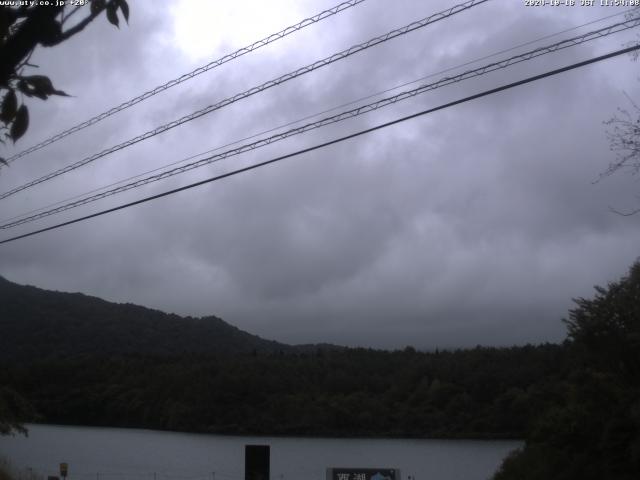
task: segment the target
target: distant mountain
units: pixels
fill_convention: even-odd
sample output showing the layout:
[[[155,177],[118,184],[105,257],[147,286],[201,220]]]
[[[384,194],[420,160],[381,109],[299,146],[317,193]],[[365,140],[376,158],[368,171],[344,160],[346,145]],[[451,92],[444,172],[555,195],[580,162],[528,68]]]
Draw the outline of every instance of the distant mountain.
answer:
[[[53,358],[66,358],[82,356],[106,357],[121,355],[167,356],[190,354],[219,355],[258,352],[289,351],[295,347],[273,341],[266,340],[243,331],[214,316],[198,318],[178,316],[132,304],[117,304],[79,293],[66,293],[19,285],[0,277],[0,361],[20,361]]]

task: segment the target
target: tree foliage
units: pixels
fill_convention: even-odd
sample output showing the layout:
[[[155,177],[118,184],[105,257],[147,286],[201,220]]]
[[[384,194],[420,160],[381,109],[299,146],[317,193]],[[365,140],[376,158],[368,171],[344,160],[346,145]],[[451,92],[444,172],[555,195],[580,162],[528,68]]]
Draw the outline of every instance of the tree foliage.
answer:
[[[13,435],[17,433],[26,435],[27,431],[23,424],[24,421],[34,420],[36,416],[34,411],[32,405],[13,389],[5,386],[0,386],[0,435]]]
[[[0,109],[0,142],[4,143],[6,138],[15,142],[25,134],[29,125],[29,112],[24,99],[34,97],[45,100],[54,95],[69,96],[63,91],[55,88],[51,80],[45,75],[26,74],[36,66],[28,63],[36,47],[52,47],[58,45],[84,30],[93,20],[106,11],[106,19],[117,27],[119,24],[118,11],[128,22],[129,8],[126,0],[89,0],[89,7],[60,4],[41,5],[37,2],[16,2],[24,5],[0,5],[0,98],[2,102]],[[78,12],[84,13],[84,16],[77,16]],[[7,164],[1,157],[0,162]]]
[[[482,348],[434,353],[356,349],[249,353],[225,355],[186,354],[169,357],[144,354],[101,358],[89,355],[0,365],[9,377],[8,383],[31,401],[46,423],[148,428],[208,433],[463,438],[523,438],[536,411],[548,407],[547,389],[565,357],[563,348],[554,344],[508,348]]]
[[[596,286],[596,295],[591,299],[580,298],[575,300],[577,307],[570,311],[568,321],[569,373],[558,385],[558,398],[549,409],[543,410],[530,431],[524,449],[510,456],[504,463],[495,480],[563,479],[601,480],[614,479],[618,480],[635,479],[640,467],[640,262],[636,262],[631,268],[628,275],[604,288]]]

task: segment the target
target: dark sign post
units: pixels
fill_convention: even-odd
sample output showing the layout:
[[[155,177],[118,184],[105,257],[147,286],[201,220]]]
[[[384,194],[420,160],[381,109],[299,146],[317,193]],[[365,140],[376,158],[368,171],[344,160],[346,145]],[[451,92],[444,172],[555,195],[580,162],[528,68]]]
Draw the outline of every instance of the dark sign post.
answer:
[[[245,480],[270,480],[270,445],[245,445]]]
[[[400,470],[388,468],[328,468],[326,478],[328,480],[401,480],[400,475]]]

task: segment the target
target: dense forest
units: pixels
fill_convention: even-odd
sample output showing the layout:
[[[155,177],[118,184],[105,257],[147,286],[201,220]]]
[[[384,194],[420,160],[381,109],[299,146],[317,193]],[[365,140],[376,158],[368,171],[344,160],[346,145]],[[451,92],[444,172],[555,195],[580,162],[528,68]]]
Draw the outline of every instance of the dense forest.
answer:
[[[640,471],[640,262],[635,262],[627,276],[605,288],[596,287],[597,292],[593,299],[578,299],[566,322],[568,329],[566,374],[555,380],[556,397],[552,399],[548,407],[536,412],[527,432],[525,447],[508,457],[494,480],[529,480],[551,478],[561,480],[636,480]]]
[[[263,339],[240,330],[215,317],[185,318],[129,304],[116,304],[85,295],[53,292],[0,280],[0,385],[27,398],[42,422],[150,428],[205,432],[273,434],[509,438],[523,438],[532,413],[545,405],[552,379],[563,375],[567,361],[564,348],[556,345],[492,348],[424,353],[410,348],[394,352],[345,348],[328,345],[291,346]]]
[[[327,351],[319,349],[314,353],[251,354],[213,357],[196,355],[173,357],[126,356],[101,359],[92,357],[39,361],[7,365],[0,375],[0,382],[11,386],[29,399],[45,422],[164,429],[203,432],[367,436],[474,437],[522,438],[533,412],[545,406],[549,397],[550,379],[558,375],[567,363],[562,347],[547,345],[506,349],[480,348],[459,352],[419,353],[410,348],[397,352],[361,350]]]
[[[0,280],[0,427],[7,411],[20,411],[24,419],[55,423],[150,428],[198,432],[346,436],[384,436],[462,438],[526,438],[525,446],[506,459],[495,479],[635,479],[640,467],[640,263],[634,264],[627,277],[598,290],[593,299],[578,299],[567,320],[568,336],[563,344],[500,348],[481,347],[452,351],[419,352],[410,347],[393,352],[322,345],[295,347],[268,341],[241,331],[216,318],[186,319],[131,305],[118,305],[82,295],[49,292]]]

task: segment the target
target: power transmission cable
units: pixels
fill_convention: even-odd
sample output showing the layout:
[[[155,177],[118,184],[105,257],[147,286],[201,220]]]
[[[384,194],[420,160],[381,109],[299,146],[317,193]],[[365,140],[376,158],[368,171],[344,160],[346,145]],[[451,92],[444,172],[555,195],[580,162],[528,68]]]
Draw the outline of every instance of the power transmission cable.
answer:
[[[212,112],[243,99],[261,92],[360,52],[452,16],[481,4],[485,3],[490,0],[467,0],[469,1],[454,6],[425,18],[414,22],[362,43],[350,47],[342,51],[252,88],[185,116],[126,141],[102,151],[8,191],[0,194],[0,200],[61,175],[77,169],[107,155],[123,149]]]
[[[1,229],[9,228],[32,221],[114,195],[156,181],[238,154],[248,150],[257,148],[309,130],[375,110],[418,94],[475,76],[481,75],[502,68],[571,46],[637,26],[638,21],[629,21],[617,24],[545,47],[541,47],[535,50],[492,64],[467,72],[455,77],[448,77],[434,84],[426,85],[410,91],[400,93],[396,96],[384,99],[365,106],[294,129],[227,152],[209,157],[185,166],[181,167],[117,188],[58,207],[17,221],[0,225]],[[24,218],[27,214],[17,216]],[[81,195],[73,198],[83,197]]]
[[[586,60],[549,71],[491,89],[406,116],[363,130],[303,149],[229,172],[167,191],[81,217],[0,241],[0,245],[84,221],[154,200],[180,192],[255,169],[339,143],[428,114],[464,103],[549,77],[631,52],[640,50],[639,44]]]
[[[635,9],[630,9],[623,12],[613,14],[573,27],[563,30],[523,43],[517,45],[488,55],[471,60],[462,64],[451,67],[419,78],[373,94],[334,108],[335,109],[339,108],[386,93],[433,77],[454,70],[473,64],[486,59],[492,58],[501,54],[510,52],[526,46],[528,46],[553,37],[591,25],[618,16],[625,15]]]
[[[382,95],[401,88],[478,62],[505,53],[572,31],[618,16],[627,14],[634,10],[633,8],[622,12],[612,14],[563,30],[487,55],[430,74],[365,96],[295,120],[255,133],[251,135],[187,157],[153,169],[142,172],[74,196],[68,197],[44,206],[0,220],[0,223],[6,222],[33,214],[82,197],[129,181],[191,160],[200,156],[205,155],[259,136],[276,131],[312,118]]]
[[[191,163],[108,190],[67,203],[63,205],[12,221],[0,225],[0,229],[7,229],[37,220],[111,196],[161,180],[252,150],[331,124],[339,122],[377,110],[426,92],[498,70],[554,52],[636,27],[640,24],[640,18],[615,24],[549,45],[539,48],[450,77],[446,77],[434,83],[426,84],[368,104],[288,130],[224,152],[207,157]]]
[[[232,53],[223,56],[205,65],[191,71],[139,95],[89,119],[50,137],[33,146],[10,157],[5,160],[9,163],[43,148],[65,137],[99,122],[121,111],[131,107],[159,93],[189,80],[199,75],[285,37],[361,3],[366,0],[348,0],[288,27],[280,31],[239,49]]]
[[[139,173],[77,195],[72,196],[20,214],[0,220],[1,223],[24,217],[62,204],[115,186],[188,161],[193,159],[251,139],[269,133],[282,129],[319,116],[393,91],[428,79],[502,54],[572,31],[621,15],[625,15],[635,9],[630,9],[625,11],[605,16],[595,20],[528,41],[506,49],[468,61],[464,63],[391,87],[330,108],[253,134],[216,147],[187,157],[156,168]]]

